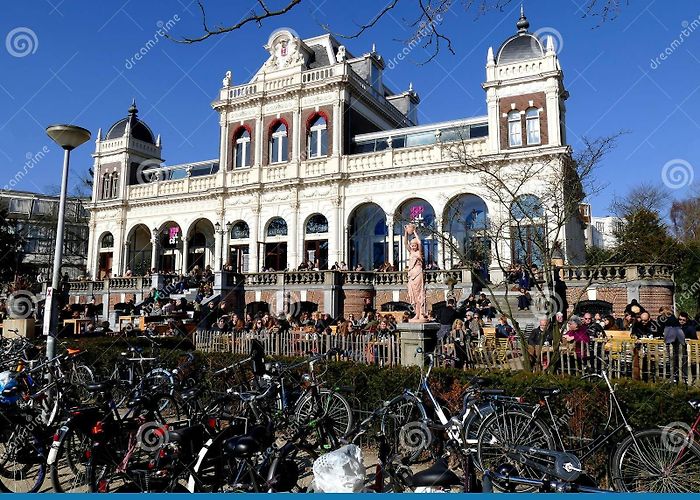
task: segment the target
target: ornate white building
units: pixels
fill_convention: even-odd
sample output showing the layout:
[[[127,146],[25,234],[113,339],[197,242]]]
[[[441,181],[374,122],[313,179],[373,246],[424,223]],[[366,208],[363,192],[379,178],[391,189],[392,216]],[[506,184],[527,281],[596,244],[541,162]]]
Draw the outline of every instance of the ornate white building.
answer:
[[[134,102],[127,117],[114,124],[105,135],[98,131],[94,156],[95,179],[91,211],[88,269],[98,278],[154,268],[161,272],[178,272],[208,265],[217,270],[228,262],[238,271],[296,268],[302,260],[319,261],[321,268],[343,261],[353,268],[359,263],[369,270],[387,261],[400,269],[403,265],[402,226],[410,220],[432,226],[466,244],[478,240],[495,256],[495,249],[514,260],[537,261],[536,251],[509,240],[482,242],[479,230],[490,221],[511,215],[488,200],[486,185],[448,153],[444,145],[460,140],[470,156],[497,162],[547,161],[559,169],[571,151],[566,144],[563,74],[551,40],[540,40],[528,31],[529,22],[521,15],[515,35],[507,39],[496,52],[489,48],[486,66],[486,116],[422,125],[417,124],[418,94],[411,88],[397,93],[382,82],[383,58],[375,51],[355,56],[329,34],[302,40],[286,29],[274,32],[265,47],[269,57],[248,84],[233,86],[231,72],[227,72],[212,108],[220,114],[220,147],[215,159],[189,164],[165,166],[160,140],[138,116]],[[563,258],[572,264],[582,257],[584,237],[581,224],[568,224],[564,236]],[[438,237],[425,239],[427,259],[446,269],[459,263]],[[538,186],[533,182],[531,196],[537,196]]]

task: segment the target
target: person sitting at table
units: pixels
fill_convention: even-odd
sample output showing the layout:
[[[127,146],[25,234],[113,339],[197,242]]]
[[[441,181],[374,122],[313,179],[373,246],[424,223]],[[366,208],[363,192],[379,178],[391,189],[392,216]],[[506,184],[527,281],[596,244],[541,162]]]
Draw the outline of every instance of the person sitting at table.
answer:
[[[511,337],[514,333],[514,329],[508,323],[508,318],[504,315],[499,317],[499,322],[495,329],[496,338],[506,339]]]
[[[663,337],[663,329],[661,329],[656,321],[652,320],[649,313],[645,311],[639,315],[639,320],[634,322],[631,331],[632,335],[638,339],[645,338],[659,338]]]
[[[698,340],[697,331],[697,323],[692,319],[690,317],[688,313],[682,310],[678,315],[678,321],[685,335],[686,340]]]
[[[356,319],[355,315],[351,313],[351,314],[348,315],[347,321],[351,323],[354,328],[356,328],[359,326],[359,322]]]
[[[162,314],[166,316],[170,315],[174,313],[176,309],[176,303],[174,299],[169,299],[162,307]]]
[[[163,315],[162,304],[161,300],[158,300],[154,301],[150,310],[149,316],[161,316]]]

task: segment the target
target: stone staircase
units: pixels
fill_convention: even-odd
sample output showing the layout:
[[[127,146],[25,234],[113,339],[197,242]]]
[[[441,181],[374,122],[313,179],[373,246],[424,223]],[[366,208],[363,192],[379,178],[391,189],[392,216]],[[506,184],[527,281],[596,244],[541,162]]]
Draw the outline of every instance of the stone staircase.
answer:
[[[515,320],[519,323],[522,328],[529,324],[537,326],[540,318],[545,317],[546,313],[542,305],[543,301],[534,289],[530,292],[532,297],[532,304],[530,310],[518,311],[518,299],[519,293],[508,289],[504,286],[498,286],[493,291],[496,298],[494,306],[499,310],[508,311],[506,304],[508,304]],[[484,292],[489,296],[488,291]]]

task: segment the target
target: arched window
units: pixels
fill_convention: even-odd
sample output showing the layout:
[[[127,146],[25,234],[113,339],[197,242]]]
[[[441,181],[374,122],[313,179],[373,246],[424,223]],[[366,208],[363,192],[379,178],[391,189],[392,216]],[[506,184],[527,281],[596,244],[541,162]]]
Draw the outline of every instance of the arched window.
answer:
[[[235,145],[234,168],[241,168],[251,166],[251,152],[250,141],[251,143],[250,133],[243,127],[236,137],[235,141]]]
[[[305,233],[307,234],[311,234],[328,233],[329,229],[327,218],[321,214],[315,214],[307,221]]]
[[[325,119],[319,115],[311,122],[308,135],[308,158],[315,158],[327,156],[328,152],[328,147],[327,124]]]
[[[103,249],[113,248],[114,244],[114,239],[112,234],[111,233],[107,233],[102,236],[100,243],[100,248]]]
[[[508,112],[508,128],[509,146],[522,146],[522,134],[521,119],[520,112],[516,110]]]
[[[530,194],[526,194],[520,196],[513,201],[511,209],[511,215],[514,220],[519,221],[536,221],[544,216],[544,209],[541,201],[537,196]]]
[[[282,122],[278,122],[271,130],[270,142],[269,161],[271,163],[280,163],[288,161],[288,139],[287,126]]]
[[[541,143],[540,128],[540,123],[539,110],[533,107],[526,110],[526,121],[527,143],[529,145],[536,145]]]
[[[287,224],[283,218],[279,217],[274,217],[269,223],[267,229],[267,236],[271,237],[280,236],[286,236],[288,233]]]
[[[112,175],[111,186],[111,198],[117,198],[118,196],[119,182],[119,173],[115,171]]]
[[[231,231],[231,239],[244,239],[249,238],[249,227],[247,223],[243,221],[238,221],[232,226]]]
[[[109,199],[111,195],[111,175],[107,173],[102,175],[102,186],[101,199]]]
[[[544,208],[540,199],[536,195],[527,194],[520,196],[514,200],[511,209],[512,224],[511,231],[512,261],[517,263],[542,266],[547,247],[547,235],[544,223]]]
[[[374,230],[374,235],[377,236],[384,236],[388,235],[388,228],[386,222],[386,220],[379,220],[376,224]]]

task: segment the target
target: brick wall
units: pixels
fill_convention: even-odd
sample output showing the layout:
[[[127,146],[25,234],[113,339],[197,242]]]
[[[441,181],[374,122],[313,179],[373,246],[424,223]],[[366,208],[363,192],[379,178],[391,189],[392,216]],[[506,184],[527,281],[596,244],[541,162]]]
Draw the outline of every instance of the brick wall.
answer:
[[[521,124],[522,146],[517,146],[512,149],[527,146],[526,127],[526,123],[524,113],[528,107],[534,107],[542,110],[540,113],[540,137],[542,145],[548,144],[547,110],[544,91],[520,96],[505,97],[500,99],[499,104],[499,124],[501,143],[501,149],[509,149],[508,119],[506,115],[513,109],[511,105],[515,105],[515,110],[522,112],[521,117]],[[529,104],[532,100],[532,106]]]

